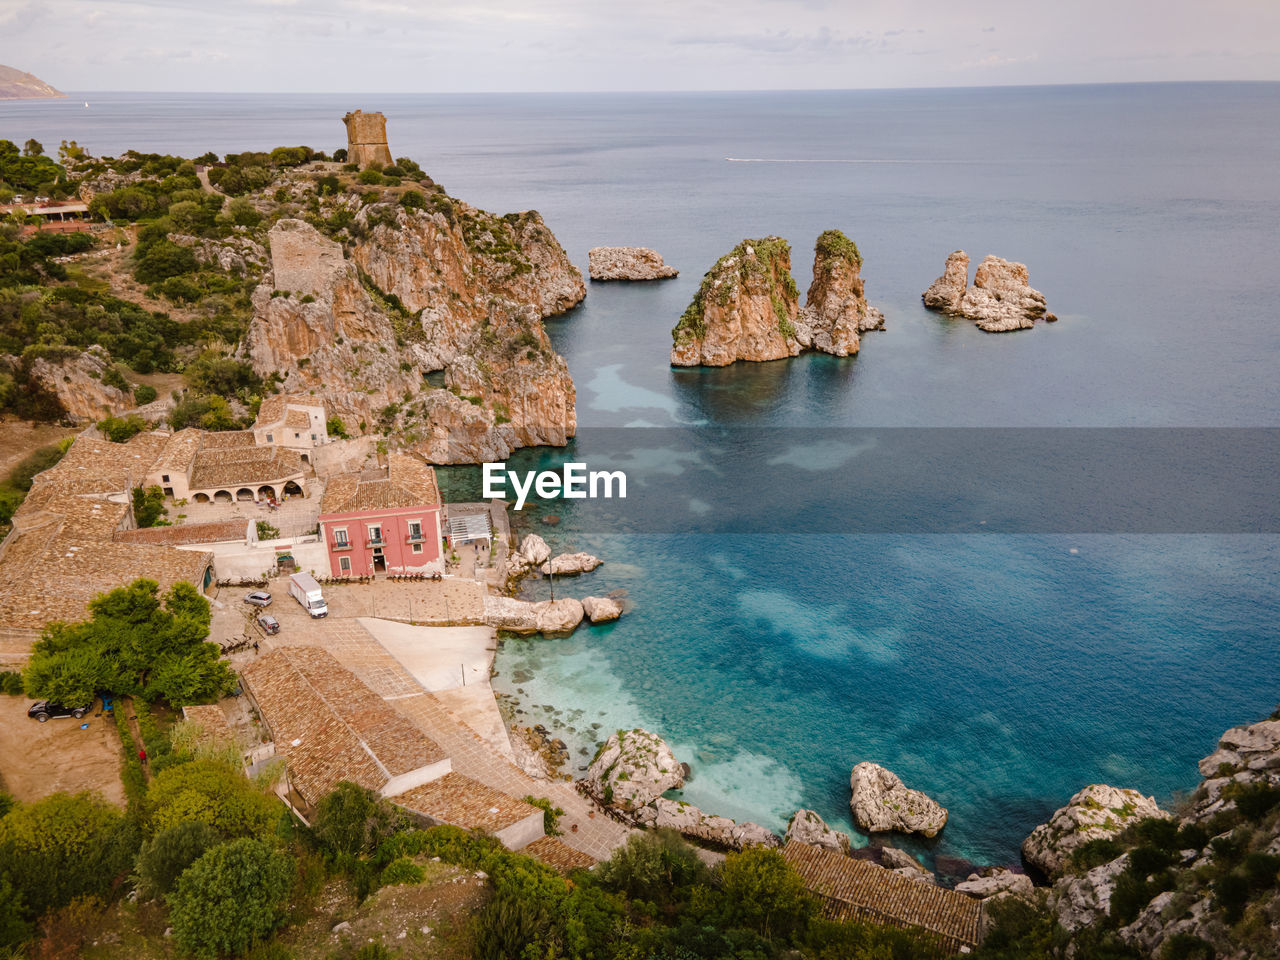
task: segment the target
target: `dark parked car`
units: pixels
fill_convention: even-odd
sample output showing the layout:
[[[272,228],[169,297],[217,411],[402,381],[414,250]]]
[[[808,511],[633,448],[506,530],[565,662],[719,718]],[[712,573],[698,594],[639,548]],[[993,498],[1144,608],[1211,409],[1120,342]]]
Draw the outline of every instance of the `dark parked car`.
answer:
[[[280,625],[277,619],[269,615],[258,616],[257,622],[261,629],[268,635],[275,635],[279,633],[280,629]]]
[[[266,607],[270,605],[272,601],[272,597],[269,593],[262,591],[247,594],[244,598],[244,602],[260,607]]]
[[[62,718],[69,717],[80,719],[88,712],[91,706],[69,707],[52,703],[46,700],[42,700],[32,705],[28,711],[28,716],[36,719],[42,723],[52,718]]]

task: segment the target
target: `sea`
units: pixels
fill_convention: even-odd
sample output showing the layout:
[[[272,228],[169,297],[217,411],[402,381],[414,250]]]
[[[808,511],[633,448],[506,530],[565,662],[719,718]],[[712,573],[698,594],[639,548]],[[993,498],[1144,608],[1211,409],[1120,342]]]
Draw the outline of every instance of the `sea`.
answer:
[[[850,768],[864,759],[885,765],[950,809],[946,830],[934,841],[893,839],[931,862],[1017,863],[1021,839],[1087,783],[1132,787],[1172,805],[1198,784],[1197,764],[1227,727],[1264,718],[1280,701],[1280,544],[1273,511],[1255,530],[1204,523],[1220,493],[1215,483],[1190,483],[1160,496],[1201,509],[1198,522],[1149,530],[1136,523],[1024,524],[1012,533],[850,523],[874,508],[910,517],[911,505],[841,487],[830,497],[780,482],[769,455],[748,443],[740,457],[700,448],[716,430],[840,439],[873,430],[945,429],[983,444],[987,428],[1014,428],[1052,439],[1068,428],[1280,428],[1280,360],[1275,283],[1280,244],[1280,85],[1215,83],[864,91],[560,95],[297,95],[72,93],[66,100],[0,103],[0,137],[55,148],[65,138],[106,156],[130,149],[195,156],[303,144],[328,151],[346,145],[341,115],[356,108],[384,111],[393,155],[411,157],[452,194],[494,212],[537,209],[583,273],[593,245],[650,245],[682,272],[664,283],[592,284],[582,306],[545,324],[576,381],[580,437],[567,455],[591,463],[595,436],[637,437],[630,482],[661,484],[672,505],[663,523],[622,529],[562,501],[512,514],[517,531],[540,533],[557,549],[596,552],[606,563],[581,579],[531,583],[527,596],[625,594],[626,616],[561,639],[506,639],[493,682],[521,723],[541,723],[567,743],[576,769],[614,729],[643,727],[663,735],[693,772],[681,796],[706,810],[782,829],[796,808],[809,807],[865,845],[848,812]],[[708,370],[669,367],[670,331],[712,263],[743,239],[777,234],[793,244],[793,272],[802,292],[810,280],[813,240],[826,228],[840,228],[860,246],[868,298],[888,319],[852,359],[815,355]],[[919,297],[956,248],[1023,261],[1060,322],[997,336],[923,310]],[[709,503],[690,463],[708,457],[758,504],[779,506],[793,526],[695,523],[735,511],[733,498]],[[477,470],[442,470],[447,493],[476,495]],[[546,450],[515,455],[514,464],[547,463]],[[1008,503],[1030,493],[1009,482]]]

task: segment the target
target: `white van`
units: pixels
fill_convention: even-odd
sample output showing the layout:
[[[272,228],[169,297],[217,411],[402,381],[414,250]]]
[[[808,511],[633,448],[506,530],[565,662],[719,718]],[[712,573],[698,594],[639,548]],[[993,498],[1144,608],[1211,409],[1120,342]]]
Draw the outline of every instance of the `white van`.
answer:
[[[289,592],[309,614],[313,618],[319,618],[327,616],[327,605],[322,595],[320,586],[314,578],[309,573],[296,573],[290,576]]]

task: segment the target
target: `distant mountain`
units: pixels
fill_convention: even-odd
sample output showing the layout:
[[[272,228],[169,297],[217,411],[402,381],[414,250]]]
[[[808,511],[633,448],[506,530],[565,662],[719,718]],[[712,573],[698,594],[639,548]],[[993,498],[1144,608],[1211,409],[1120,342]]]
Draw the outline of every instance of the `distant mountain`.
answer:
[[[31,74],[0,64],[0,100],[54,98],[65,97],[65,94]]]

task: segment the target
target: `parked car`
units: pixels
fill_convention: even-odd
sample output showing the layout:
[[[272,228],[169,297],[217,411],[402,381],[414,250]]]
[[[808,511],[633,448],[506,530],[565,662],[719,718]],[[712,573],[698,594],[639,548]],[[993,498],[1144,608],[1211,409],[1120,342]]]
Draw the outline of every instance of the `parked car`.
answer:
[[[28,717],[37,719],[41,723],[47,722],[49,719],[71,717],[80,720],[89,710],[91,706],[68,707],[43,700],[32,705],[28,711]]]
[[[257,622],[260,628],[268,635],[277,635],[280,631],[280,625],[277,619],[269,615],[264,615],[257,618]]]
[[[272,597],[269,593],[262,591],[247,594],[244,598],[244,602],[260,607],[266,607],[270,605],[272,601]]]

